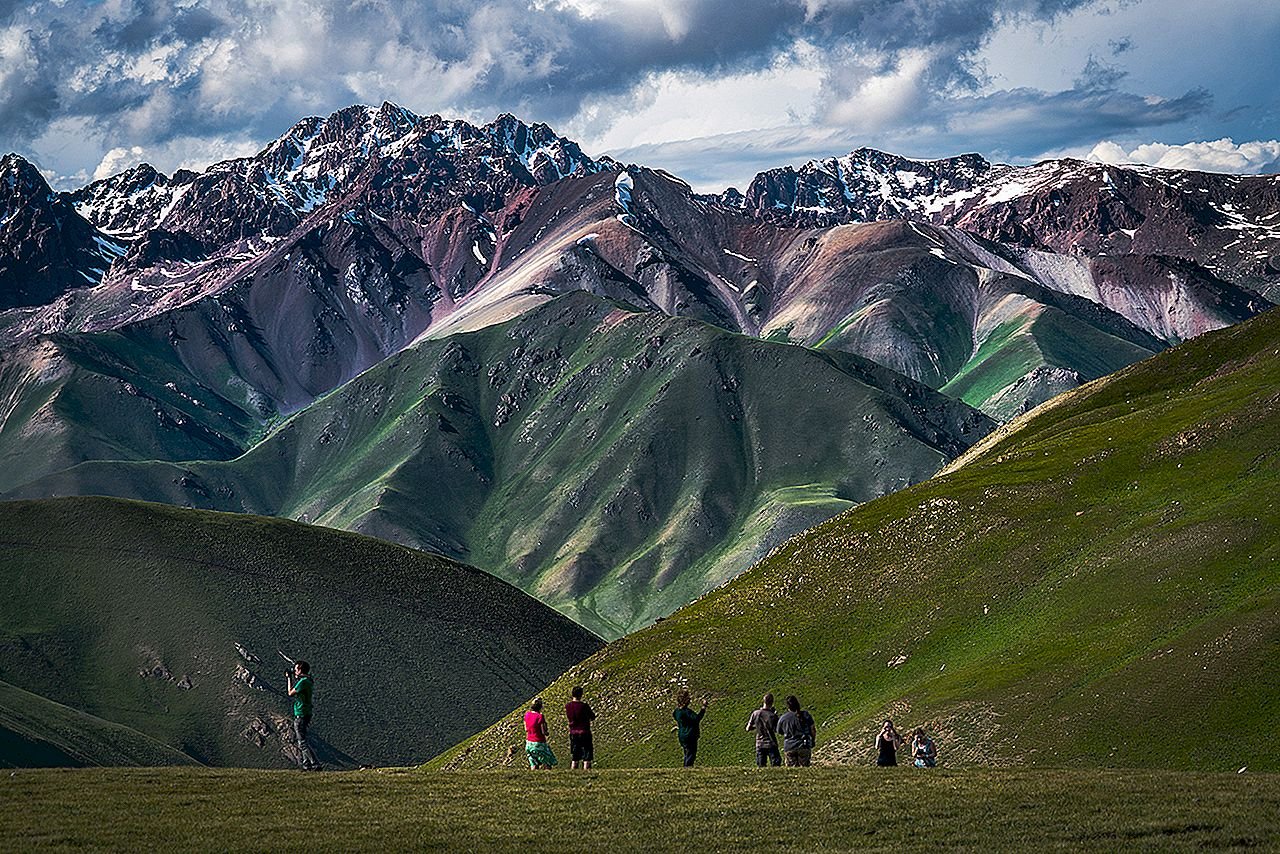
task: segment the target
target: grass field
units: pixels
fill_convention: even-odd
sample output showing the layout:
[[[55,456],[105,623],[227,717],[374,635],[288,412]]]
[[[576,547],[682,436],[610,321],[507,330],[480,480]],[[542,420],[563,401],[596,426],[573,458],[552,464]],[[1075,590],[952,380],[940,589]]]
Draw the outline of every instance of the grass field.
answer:
[[[464,850],[553,848],[588,851],[699,850],[872,850],[893,848],[1155,850],[1217,848],[1274,848],[1280,845],[1280,775],[1064,770],[922,771],[910,768],[611,770],[590,773],[367,771],[322,774],[170,768],[162,769],[23,770],[0,778],[0,850],[270,850],[403,848]]]

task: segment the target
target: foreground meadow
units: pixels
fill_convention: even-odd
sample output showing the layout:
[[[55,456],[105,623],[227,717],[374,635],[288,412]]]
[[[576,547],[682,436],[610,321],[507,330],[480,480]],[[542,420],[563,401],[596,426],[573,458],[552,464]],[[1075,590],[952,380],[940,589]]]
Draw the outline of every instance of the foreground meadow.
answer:
[[[402,769],[313,774],[286,772],[170,768],[160,769],[22,770],[0,777],[0,850],[163,850],[168,851],[350,849],[532,850],[554,848],[618,852],[661,849],[816,851],[946,848],[950,849],[1161,850],[1280,847],[1280,775],[1078,770],[939,770],[852,768],[775,769],[605,770],[588,774],[509,772],[434,772]]]

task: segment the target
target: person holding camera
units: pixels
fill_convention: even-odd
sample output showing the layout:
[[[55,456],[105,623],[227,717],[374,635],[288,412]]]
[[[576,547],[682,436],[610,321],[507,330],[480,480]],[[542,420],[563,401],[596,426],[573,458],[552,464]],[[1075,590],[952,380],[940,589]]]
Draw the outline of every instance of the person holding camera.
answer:
[[[294,663],[293,673],[286,672],[287,695],[294,698],[293,712],[294,718],[294,731],[299,752],[299,763],[304,770],[319,770],[320,766],[315,758],[308,739],[308,731],[312,716],[313,681],[309,673],[310,667],[307,661],[299,660]]]
[[[875,743],[877,754],[876,765],[882,767],[891,767],[897,765],[896,751],[903,745],[904,741],[894,726],[892,720],[885,720]]]
[[[691,700],[689,692],[683,689],[677,693],[678,708],[673,711],[673,716],[677,724],[677,738],[683,749],[683,767],[692,767],[696,760],[701,721],[705,714],[708,706],[708,701],[703,699],[699,712],[695,712],[689,708]]]
[[[916,767],[935,767],[937,762],[937,751],[935,743],[926,733],[924,729],[918,727],[914,731],[911,743],[912,756]]]

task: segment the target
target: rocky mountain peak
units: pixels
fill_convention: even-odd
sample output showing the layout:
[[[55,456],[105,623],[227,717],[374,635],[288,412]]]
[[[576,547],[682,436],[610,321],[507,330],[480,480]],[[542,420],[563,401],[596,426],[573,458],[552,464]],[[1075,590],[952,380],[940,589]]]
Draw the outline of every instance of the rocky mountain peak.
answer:
[[[79,215],[65,197],[54,193],[43,176],[35,166],[17,154],[10,153],[0,159],[0,278],[0,309],[47,304],[71,288],[97,283],[113,259],[123,252],[123,248],[107,240]]]
[[[44,177],[34,165],[17,153],[11,152],[0,158],[0,199],[30,201],[40,197],[52,197],[52,191]]]

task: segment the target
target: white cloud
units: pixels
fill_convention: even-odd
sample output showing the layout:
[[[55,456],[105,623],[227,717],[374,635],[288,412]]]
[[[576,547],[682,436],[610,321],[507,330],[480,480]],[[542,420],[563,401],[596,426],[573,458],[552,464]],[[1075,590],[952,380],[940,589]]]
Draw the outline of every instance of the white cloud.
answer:
[[[593,152],[608,153],[650,143],[697,138],[741,131],[751,131],[781,127],[811,118],[822,80],[816,70],[822,56],[802,42],[765,70],[710,77],[695,73],[667,72],[650,75],[625,94],[598,103],[559,128]]]
[[[1128,150],[1114,141],[1107,140],[1097,143],[1088,154],[1087,159],[1102,162],[1120,164],[1144,164],[1164,168],[1241,174],[1280,171],[1280,141],[1275,140],[1235,143],[1230,137],[1211,141],[1191,142],[1175,145],[1160,143],[1147,143]]]
[[[93,180],[99,180],[109,177],[135,165],[144,158],[145,152],[139,145],[127,148],[121,147],[113,148],[106,153],[96,168],[93,175]]]
[[[229,159],[249,156],[260,150],[261,146],[258,142],[248,139],[204,138],[185,136],[160,144],[142,146],[116,147],[107,152],[93,172],[93,180],[99,180],[129,169],[143,162],[150,163],[161,171],[170,174],[178,169],[202,170],[214,163]]]

